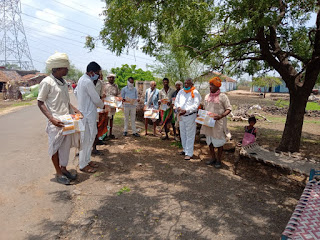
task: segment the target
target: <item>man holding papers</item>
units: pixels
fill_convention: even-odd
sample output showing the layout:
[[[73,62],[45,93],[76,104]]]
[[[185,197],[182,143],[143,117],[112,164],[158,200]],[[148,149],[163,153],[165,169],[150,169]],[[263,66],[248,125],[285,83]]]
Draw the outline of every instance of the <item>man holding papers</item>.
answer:
[[[208,165],[213,165],[217,168],[221,168],[221,159],[223,150],[223,146],[226,141],[226,132],[225,132],[227,121],[226,116],[231,112],[232,108],[229,100],[226,94],[220,93],[221,81],[220,77],[214,77],[209,81],[210,85],[210,93],[205,96],[204,105],[205,110],[209,112],[209,116],[215,120],[214,127],[210,127],[203,124],[200,133],[206,135],[206,142],[209,147],[211,155],[211,159],[205,163]],[[218,152],[217,157],[215,154],[214,148],[218,148]]]
[[[179,91],[176,97],[175,102],[175,106],[178,112],[179,116],[180,135],[182,144],[183,150],[180,154],[185,156],[184,160],[190,160],[193,155],[195,135],[196,133],[196,124],[195,120],[197,116],[198,108],[201,101],[201,97],[199,93],[193,85],[192,79],[189,78],[185,81],[183,90]]]
[[[111,73],[107,75],[108,82],[105,84],[104,89],[104,90],[106,97],[119,97],[120,95],[120,91],[117,84],[114,83],[116,75]],[[107,107],[106,105],[106,110],[108,113],[106,124],[108,125],[110,119],[109,130],[109,137],[110,139],[114,139],[116,137],[112,134],[113,122],[113,118],[116,112],[116,108],[108,105]]]

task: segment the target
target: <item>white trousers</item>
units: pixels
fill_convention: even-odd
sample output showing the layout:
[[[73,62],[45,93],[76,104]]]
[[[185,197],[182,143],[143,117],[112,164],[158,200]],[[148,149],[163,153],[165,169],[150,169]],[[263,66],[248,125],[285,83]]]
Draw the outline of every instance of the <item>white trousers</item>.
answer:
[[[197,116],[197,114],[192,114],[194,115],[184,116],[186,117],[182,116],[180,118],[179,124],[180,132],[180,136],[182,144],[183,150],[184,151],[186,156],[188,156],[193,157],[194,145],[196,130],[196,124],[195,120]]]
[[[136,117],[136,108],[134,107],[124,107],[124,132],[126,132],[128,131],[129,115],[131,120],[131,126],[133,135],[135,132],[136,134],[136,127],[135,123]]]
[[[90,123],[86,122],[83,140],[81,143],[81,147],[79,153],[79,168],[82,169],[87,166],[90,161],[91,154],[92,148],[95,138],[93,137],[91,137],[90,131],[89,124]]]

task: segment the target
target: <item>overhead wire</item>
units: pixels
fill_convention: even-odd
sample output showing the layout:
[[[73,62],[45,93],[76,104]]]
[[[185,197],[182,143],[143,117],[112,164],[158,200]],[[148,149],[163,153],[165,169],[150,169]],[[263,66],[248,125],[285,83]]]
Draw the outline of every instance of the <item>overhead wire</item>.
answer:
[[[58,39],[59,41],[64,42],[71,45],[84,48],[84,45],[80,45],[74,44],[74,42],[82,44],[84,44],[83,42],[73,39],[69,38],[56,36],[54,35],[50,35],[50,37],[45,37],[54,40]],[[136,59],[129,58],[122,56],[115,56],[112,54],[107,53],[105,48],[99,47],[97,47],[96,51],[101,52],[99,53],[107,54],[113,57],[118,57],[130,60],[139,61],[139,62],[148,63],[152,60],[150,59],[145,58],[137,56],[135,57],[147,60],[148,62]],[[31,31],[35,31],[41,33],[39,30],[29,26],[30,27],[25,27],[26,29],[30,29]],[[65,40],[72,41],[72,43],[61,40],[60,39],[60,38]],[[101,49],[105,51],[101,51],[98,49]],[[133,56],[131,55],[127,54],[129,55],[127,56]]]
[[[99,19],[100,21],[102,20],[98,17],[92,15],[80,10],[75,8],[63,3],[56,0],[51,0],[57,3],[67,7],[71,9],[75,10],[89,16],[93,18]]]
[[[52,15],[70,22],[80,25],[84,27],[94,29],[92,30],[100,31],[99,29],[91,27],[75,21],[69,19],[55,14],[46,11],[45,13]],[[26,4],[27,3],[23,3],[21,4],[37,10],[39,11],[43,11],[44,10],[39,8]]]

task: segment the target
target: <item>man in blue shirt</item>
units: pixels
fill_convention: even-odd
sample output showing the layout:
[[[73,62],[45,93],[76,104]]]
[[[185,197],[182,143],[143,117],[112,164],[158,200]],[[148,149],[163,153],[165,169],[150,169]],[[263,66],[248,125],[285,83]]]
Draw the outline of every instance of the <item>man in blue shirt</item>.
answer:
[[[123,136],[127,136],[128,131],[128,127],[129,117],[130,116],[131,121],[131,125],[133,136],[138,137],[140,137],[136,130],[135,120],[136,118],[136,107],[138,102],[139,102],[137,90],[134,86],[134,81],[133,77],[129,77],[127,81],[127,86],[122,89],[121,92],[121,97],[123,98],[124,114],[124,131]]]

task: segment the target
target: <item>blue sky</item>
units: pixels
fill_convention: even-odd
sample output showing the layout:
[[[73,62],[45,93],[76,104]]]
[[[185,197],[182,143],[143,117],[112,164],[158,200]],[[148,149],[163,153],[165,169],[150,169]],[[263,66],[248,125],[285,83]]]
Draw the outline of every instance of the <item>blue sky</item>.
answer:
[[[66,1],[60,0],[47,0],[43,1],[35,0],[21,0],[22,15],[21,15],[31,54],[34,66],[37,70],[44,71],[46,59],[56,51],[67,53],[72,63],[83,72],[90,61],[95,61],[99,63],[103,69],[109,70],[113,67],[119,67],[123,64],[136,65],[138,68],[147,69],[146,64],[154,64],[154,58],[147,56],[141,52],[143,51],[131,49],[128,54],[123,54],[119,57],[109,51],[99,43],[97,48],[90,53],[88,49],[84,48],[85,39],[86,35],[97,36],[103,25],[103,18],[99,15],[105,6],[104,2],[100,0],[70,0]]]

